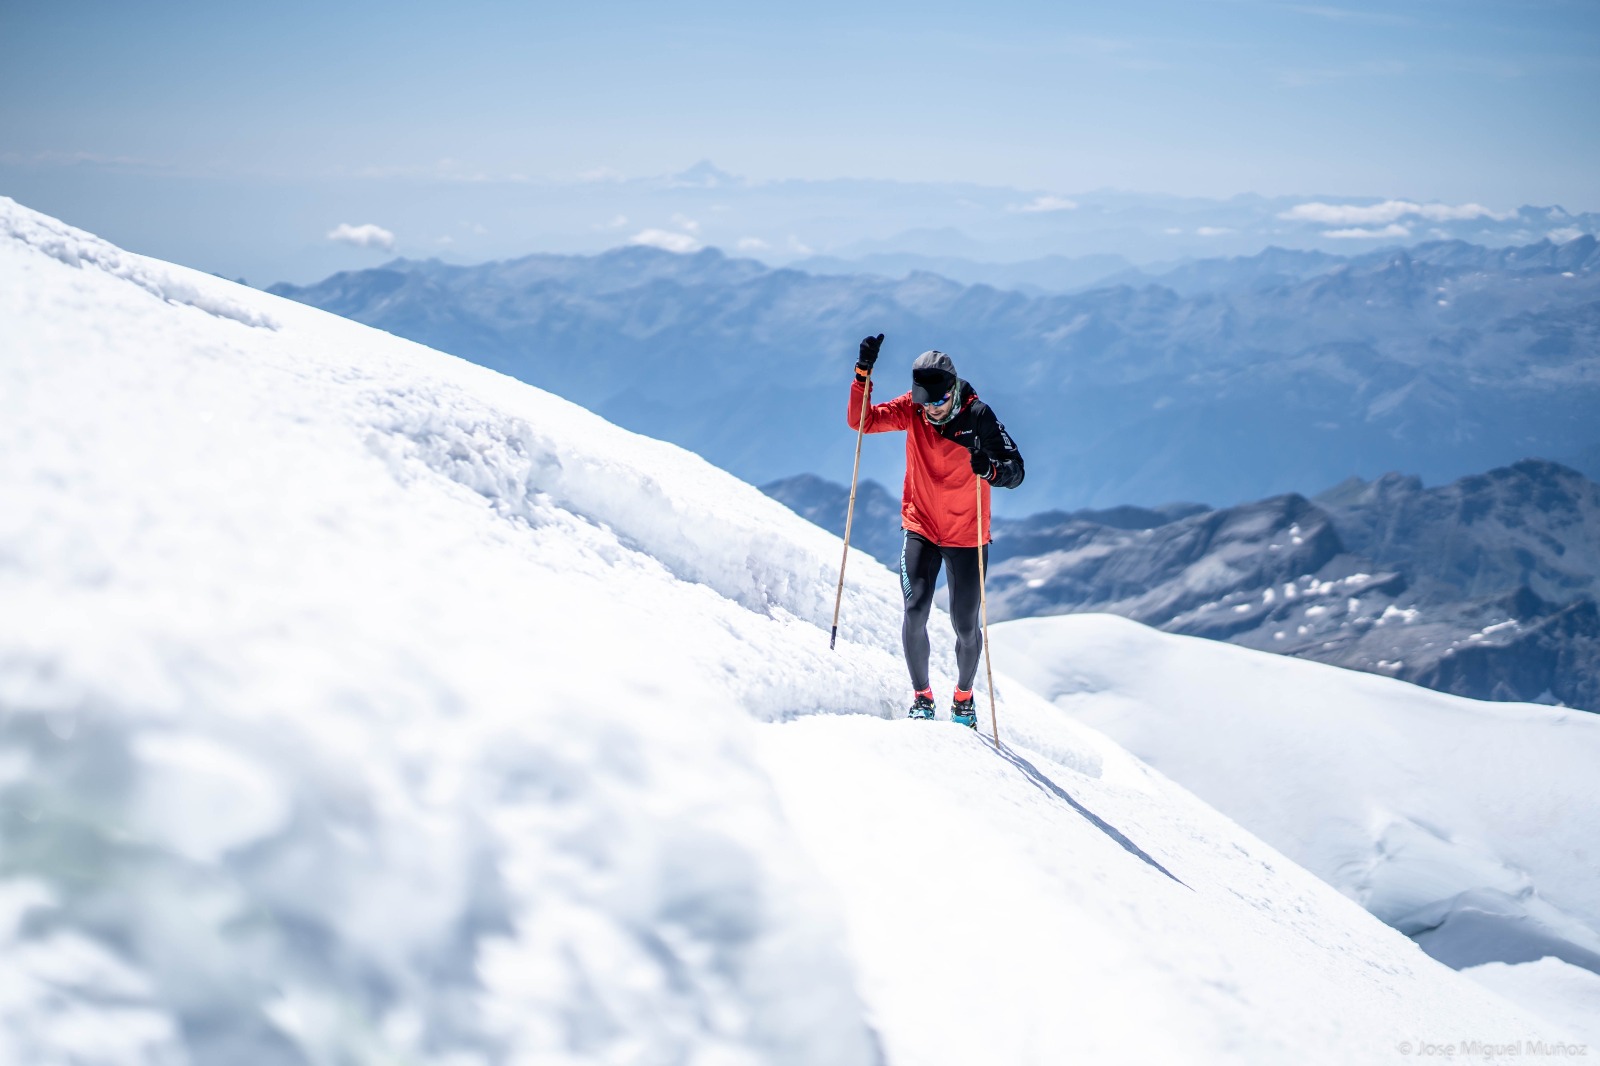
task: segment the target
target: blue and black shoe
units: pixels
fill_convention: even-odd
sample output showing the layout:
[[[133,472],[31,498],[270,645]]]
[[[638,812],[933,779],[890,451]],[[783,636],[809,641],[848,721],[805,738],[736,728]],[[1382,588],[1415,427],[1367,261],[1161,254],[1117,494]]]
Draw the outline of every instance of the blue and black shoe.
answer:
[[[929,696],[918,694],[908,712],[908,718],[930,720],[935,717],[935,705],[933,699]]]
[[[975,701],[972,697],[964,700],[953,700],[950,714],[952,722],[976,729],[976,716]]]

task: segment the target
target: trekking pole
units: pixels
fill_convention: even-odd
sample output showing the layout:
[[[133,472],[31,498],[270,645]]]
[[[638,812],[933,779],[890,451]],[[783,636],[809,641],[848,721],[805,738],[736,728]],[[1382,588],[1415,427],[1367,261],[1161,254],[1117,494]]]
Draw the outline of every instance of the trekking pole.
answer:
[[[975,477],[977,509],[978,556],[980,583],[980,609],[982,641],[991,707],[991,720],[995,747],[999,748],[997,711],[987,628],[986,593],[986,579],[984,557],[982,510],[982,478]]]
[[[858,419],[858,437],[856,445],[849,500],[847,507],[847,518],[844,535],[844,545],[832,627],[830,634],[830,651],[835,648],[843,585],[853,518],[853,509],[856,497],[860,458],[865,422],[870,396],[870,384],[871,372],[869,368],[866,373],[866,380],[863,384],[863,397],[860,415]]]

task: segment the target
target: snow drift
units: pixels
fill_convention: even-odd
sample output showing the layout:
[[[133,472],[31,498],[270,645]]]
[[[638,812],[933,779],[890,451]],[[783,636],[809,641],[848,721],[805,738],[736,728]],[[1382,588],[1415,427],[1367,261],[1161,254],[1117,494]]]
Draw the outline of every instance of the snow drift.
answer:
[[[1002,752],[947,724],[905,723],[894,576],[856,557],[836,653],[826,643],[839,541],[690,454],[619,430],[563,400],[408,342],[205,275],[138,257],[0,198],[0,946],[0,1060],[34,1063],[769,1063],[1391,1060],[1398,1039],[1564,1035],[1459,976],[1210,808],[1015,683],[1004,684]]]
[[[1155,631],[1132,622],[1100,616],[1061,616],[1005,622],[992,630],[1015,676],[1075,718],[1106,733],[1402,932],[1412,936],[1429,954],[1456,968],[1559,960],[1600,977],[1600,851],[1595,848],[1595,817],[1600,814],[1600,714],[1526,704],[1480,702],[1426,690],[1396,680]]]

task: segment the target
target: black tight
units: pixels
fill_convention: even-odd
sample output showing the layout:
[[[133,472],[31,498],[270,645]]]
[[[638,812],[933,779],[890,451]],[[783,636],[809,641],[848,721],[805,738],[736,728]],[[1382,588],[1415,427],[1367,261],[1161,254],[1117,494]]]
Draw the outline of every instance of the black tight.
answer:
[[[919,691],[930,687],[929,666],[930,647],[927,628],[941,563],[948,565],[947,579],[950,592],[950,616],[955,631],[959,690],[970,690],[974,682],[982,651],[978,549],[974,547],[942,547],[913,532],[905,531],[900,562],[901,585],[906,605],[902,631],[905,656],[914,689]],[[989,548],[986,544],[983,549],[985,567]]]

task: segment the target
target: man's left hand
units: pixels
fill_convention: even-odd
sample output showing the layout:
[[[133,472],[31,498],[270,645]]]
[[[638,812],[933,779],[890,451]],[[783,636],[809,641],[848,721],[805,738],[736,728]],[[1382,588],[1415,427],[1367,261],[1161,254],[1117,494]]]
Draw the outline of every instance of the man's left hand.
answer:
[[[980,449],[974,448],[971,453],[971,468],[975,475],[988,480],[991,476],[994,464],[988,455]]]

